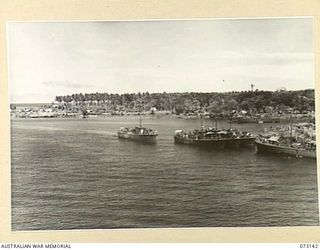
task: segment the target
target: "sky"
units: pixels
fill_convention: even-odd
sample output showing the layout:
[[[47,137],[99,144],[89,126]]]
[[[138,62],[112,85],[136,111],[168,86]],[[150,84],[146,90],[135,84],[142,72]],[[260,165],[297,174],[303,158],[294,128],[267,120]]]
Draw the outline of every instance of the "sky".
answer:
[[[271,19],[229,19],[142,21],[69,22],[9,22],[8,27],[8,52],[10,97],[11,103],[22,103],[49,102],[54,101],[55,96],[77,93],[109,92],[107,93],[168,92],[220,92],[249,90],[252,83],[259,90],[276,90],[282,87],[291,90],[314,88],[313,18],[273,18]]]

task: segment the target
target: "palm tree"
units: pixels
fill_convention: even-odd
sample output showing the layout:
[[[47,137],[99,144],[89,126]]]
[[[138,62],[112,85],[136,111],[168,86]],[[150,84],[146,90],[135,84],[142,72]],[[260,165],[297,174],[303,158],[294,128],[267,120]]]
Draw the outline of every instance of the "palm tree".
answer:
[[[55,99],[55,101],[59,102],[60,104],[62,100],[62,96],[56,96]]]

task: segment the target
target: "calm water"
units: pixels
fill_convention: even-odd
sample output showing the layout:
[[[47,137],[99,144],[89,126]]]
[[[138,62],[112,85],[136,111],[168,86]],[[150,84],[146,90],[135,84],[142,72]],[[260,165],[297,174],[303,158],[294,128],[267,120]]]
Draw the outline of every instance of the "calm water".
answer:
[[[199,120],[187,120],[164,117],[146,117],[143,121],[145,126],[155,128],[159,133],[157,145],[143,145],[128,141],[119,141],[116,136],[116,132],[120,126],[132,126],[138,124],[138,117],[93,118],[17,120],[12,121],[12,230],[45,230],[111,228],[192,227],[267,226],[302,226],[319,224],[317,190],[316,161],[278,156],[256,154],[254,148],[249,149],[225,151],[201,149],[186,145],[174,145],[172,136],[175,129],[199,127]],[[265,124],[246,124],[237,126],[251,132],[260,132]],[[218,125],[228,127],[221,123]]]

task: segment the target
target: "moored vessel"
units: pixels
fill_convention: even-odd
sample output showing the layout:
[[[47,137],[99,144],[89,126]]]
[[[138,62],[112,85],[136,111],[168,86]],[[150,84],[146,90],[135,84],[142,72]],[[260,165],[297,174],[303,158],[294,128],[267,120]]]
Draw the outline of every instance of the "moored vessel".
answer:
[[[201,146],[211,147],[223,149],[228,148],[238,148],[253,145],[255,139],[250,133],[246,132],[242,132],[235,129],[223,129],[219,130],[215,128],[206,128],[208,129],[202,127],[201,129],[194,129],[196,130],[186,132],[182,130],[175,131],[174,142],[178,144],[185,144]]]
[[[157,132],[152,129],[148,128],[142,127],[141,118],[140,119],[140,125],[139,127],[127,128],[121,127],[118,132],[118,137],[119,139],[123,139],[130,140],[143,143],[155,143],[158,135]]]
[[[306,124],[298,124],[290,126],[290,132],[278,130],[279,131],[269,131],[265,133],[258,136],[255,141],[256,148],[258,153],[268,153],[281,154],[293,156],[300,158],[304,157],[309,158],[316,158],[316,146],[315,129],[314,124]]]
[[[257,140],[255,142],[257,149],[258,152],[265,153],[283,154],[297,157],[316,158],[316,154],[315,143],[309,144],[311,145],[307,148],[292,145],[288,146],[275,144],[269,142]]]

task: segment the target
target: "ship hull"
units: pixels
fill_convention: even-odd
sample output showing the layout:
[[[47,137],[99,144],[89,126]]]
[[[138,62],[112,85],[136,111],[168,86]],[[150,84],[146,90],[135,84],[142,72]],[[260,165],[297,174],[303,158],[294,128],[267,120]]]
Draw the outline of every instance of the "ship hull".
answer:
[[[121,139],[129,140],[144,143],[155,143],[157,135],[140,135],[129,133],[118,132],[118,138]]]
[[[280,154],[293,156],[297,157],[316,158],[316,151],[300,149],[293,148],[289,147],[274,145],[267,144],[255,141],[256,148],[258,153],[267,153]]]
[[[196,139],[182,138],[178,136],[174,136],[174,142],[177,144],[184,144],[200,146],[217,148],[221,149],[230,148],[238,148],[248,146],[253,146],[254,144],[254,138],[240,138],[220,139]]]

